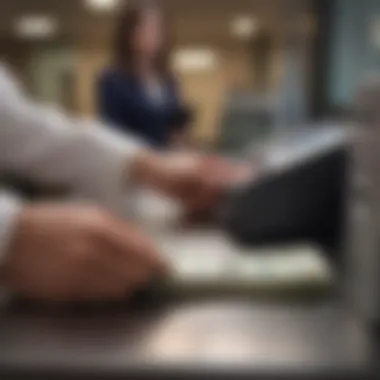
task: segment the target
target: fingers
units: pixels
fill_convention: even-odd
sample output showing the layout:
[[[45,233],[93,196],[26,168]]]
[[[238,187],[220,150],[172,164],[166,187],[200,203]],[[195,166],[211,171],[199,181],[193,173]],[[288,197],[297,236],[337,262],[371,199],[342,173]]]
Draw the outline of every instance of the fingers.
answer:
[[[109,254],[106,258],[120,266],[129,265],[127,266],[143,272],[147,271],[153,274],[158,275],[166,272],[167,265],[149,237],[136,227],[127,224],[122,221],[115,219],[113,223],[108,226],[103,230],[102,243],[109,252]]]
[[[83,299],[98,300],[126,298],[133,293],[143,288],[156,278],[162,275],[165,271],[166,267],[154,246],[146,236],[135,228],[130,226],[119,220],[114,219],[108,221],[107,226],[104,226],[98,238],[97,248],[93,254],[93,259],[86,265],[86,272],[80,280],[79,294]]]
[[[251,167],[247,165],[232,163],[219,157],[211,156],[206,156],[200,161],[197,173],[198,177],[198,183],[196,189],[192,191],[192,192],[187,203],[189,213],[194,215],[203,214],[207,215],[211,211],[218,205],[222,197],[228,189],[234,186],[247,181],[252,175]]]
[[[121,271],[115,267],[99,266],[94,265],[84,274],[82,273],[78,283],[79,285],[75,291],[72,298],[80,300],[100,300],[98,301],[112,300],[127,299],[133,295],[133,294],[149,285],[153,278],[152,273],[148,271],[132,268]]]
[[[129,284],[128,280],[119,278],[112,275],[112,273],[102,270],[92,270],[90,273],[82,274],[78,285],[79,285],[70,298],[73,299],[83,301],[97,301],[114,300],[127,299],[136,289],[135,285]]]

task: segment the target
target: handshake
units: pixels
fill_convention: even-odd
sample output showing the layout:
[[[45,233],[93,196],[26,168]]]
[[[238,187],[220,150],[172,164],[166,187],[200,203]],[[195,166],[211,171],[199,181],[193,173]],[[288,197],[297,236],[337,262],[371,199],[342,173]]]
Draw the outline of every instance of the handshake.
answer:
[[[27,298],[45,301],[98,301],[128,298],[158,277],[163,275],[169,269],[149,236],[138,228],[118,218],[109,212],[98,207],[78,205],[50,204],[45,203],[25,206],[20,215],[0,272],[0,278],[2,285]],[[212,212],[217,205],[223,192],[233,183],[246,180],[249,175],[247,168],[240,167],[218,157],[198,156],[177,153],[161,154],[148,151],[143,151],[138,154],[131,166],[128,181],[150,187],[181,202],[191,216]]]

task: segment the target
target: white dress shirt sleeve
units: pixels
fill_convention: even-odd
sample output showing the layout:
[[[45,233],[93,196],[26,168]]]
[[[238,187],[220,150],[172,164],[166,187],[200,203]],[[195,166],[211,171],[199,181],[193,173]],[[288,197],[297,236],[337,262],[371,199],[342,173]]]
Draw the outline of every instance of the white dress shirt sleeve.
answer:
[[[32,103],[26,98],[13,78],[4,68],[0,66],[0,173],[6,173],[44,184],[63,187],[74,193],[76,197],[82,198],[94,201],[110,208],[117,208],[128,180],[128,164],[132,162],[142,145],[137,139],[129,138],[122,134],[105,127],[98,122],[70,118],[59,112],[51,109],[46,109]]]
[[[57,111],[42,108],[28,100],[13,77],[4,67],[0,64],[0,176],[9,175],[44,184],[67,189],[78,198],[94,202],[116,211],[122,205],[128,179],[128,167],[143,145],[134,138],[130,138],[104,127],[101,123],[70,118]],[[21,207],[21,202],[14,196],[0,191],[0,263],[10,239]]]
[[[3,261],[6,253],[9,246],[10,241],[13,235],[13,232],[17,225],[19,215],[21,211],[22,207],[22,201],[16,196],[12,194],[5,191],[0,190],[0,265]]]

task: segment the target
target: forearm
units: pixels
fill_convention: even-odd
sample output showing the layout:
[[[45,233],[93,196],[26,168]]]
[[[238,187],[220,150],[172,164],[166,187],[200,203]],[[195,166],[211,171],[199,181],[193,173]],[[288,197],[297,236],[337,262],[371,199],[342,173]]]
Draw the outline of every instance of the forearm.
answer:
[[[150,150],[143,150],[136,155],[136,158],[131,167],[130,174],[131,179],[136,183],[152,188],[169,196],[177,197],[179,193],[181,198],[184,193],[191,193],[194,187],[197,187],[200,173],[198,169],[201,161],[201,156],[197,154],[192,154],[188,152],[173,152],[167,151],[163,153]]]
[[[133,137],[128,137],[96,122],[69,118],[62,113],[42,108],[27,100],[12,79],[0,66],[0,174],[6,173],[58,188],[65,188],[81,199],[93,200],[117,212],[122,205],[123,195],[129,182],[152,187],[169,195],[185,198],[199,185],[199,157],[188,154],[167,154],[151,151]]]

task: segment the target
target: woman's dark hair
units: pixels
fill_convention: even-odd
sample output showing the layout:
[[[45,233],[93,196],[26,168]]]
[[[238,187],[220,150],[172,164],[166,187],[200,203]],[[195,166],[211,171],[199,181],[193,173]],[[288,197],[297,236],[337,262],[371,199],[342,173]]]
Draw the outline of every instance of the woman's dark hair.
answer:
[[[131,4],[127,4],[121,14],[115,31],[114,42],[114,50],[113,57],[115,65],[124,71],[133,72],[136,70],[136,53],[133,46],[136,30],[142,21],[145,13],[151,10],[159,9],[158,4],[154,1],[143,1],[139,0]],[[155,60],[155,67],[159,74],[163,76],[170,76],[170,66],[169,62],[170,48],[168,40],[168,33],[164,32],[164,42]],[[161,24],[165,27],[165,21]]]

